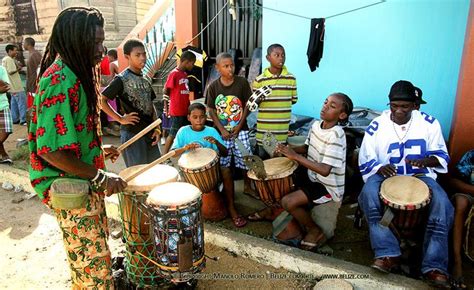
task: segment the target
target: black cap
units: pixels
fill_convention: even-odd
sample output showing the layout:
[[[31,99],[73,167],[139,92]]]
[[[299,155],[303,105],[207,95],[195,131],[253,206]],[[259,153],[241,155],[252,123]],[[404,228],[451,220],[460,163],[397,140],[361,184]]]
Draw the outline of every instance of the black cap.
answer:
[[[389,98],[390,101],[403,101],[416,102],[417,98],[416,95],[415,88],[411,82],[403,80],[402,80],[395,82],[390,89]]]
[[[424,100],[422,98],[423,93],[421,89],[417,87],[415,87],[415,93],[416,99],[416,103],[421,104],[426,104],[428,103]]]

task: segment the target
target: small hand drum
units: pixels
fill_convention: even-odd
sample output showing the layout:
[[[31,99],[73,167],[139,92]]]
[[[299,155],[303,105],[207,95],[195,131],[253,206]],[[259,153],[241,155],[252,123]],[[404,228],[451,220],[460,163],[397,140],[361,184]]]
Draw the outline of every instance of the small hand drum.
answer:
[[[415,234],[417,227],[421,225],[426,217],[425,213],[431,200],[431,192],[428,186],[418,178],[409,176],[395,176],[387,179],[382,183],[380,191],[380,197],[383,203],[392,211],[394,216],[391,222],[395,228],[402,237]]]
[[[248,177],[255,182],[257,192],[259,193],[261,199],[267,206],[276,207],[280,207],[280,201],[283,196],[293,191],[294,187],[293,178],[292,178],[294,171],[298,168],[298,163],[285,157],[277,157],[263,161],[267,177],[262,180],[257,177],[253,171],[248,171]]]
[[[178,165],[183,174],[184,179],[188,182],[198,187],[203,193],[207,193],[215,189],[218,183],[220,175],[219,172],[219,157],[215,150],[208,148],[196,148],[182,155],[178,161]]]

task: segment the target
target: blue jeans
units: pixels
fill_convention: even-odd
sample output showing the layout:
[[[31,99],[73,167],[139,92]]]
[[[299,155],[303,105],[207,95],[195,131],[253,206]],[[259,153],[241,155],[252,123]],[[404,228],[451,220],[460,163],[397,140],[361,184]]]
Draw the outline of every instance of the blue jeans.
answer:
[[[422,273],[426,273],[433,270],[439,270],[447,275],[448,263],[448,235],[454,219],[454,209],[445,192],[441,187],[434,179],[427,177],[417,177],[421,180],[432,190],[432,199],[429,208],[429,215],[424,236],[423,247],[423,257],[421,269]],[[368,222],[371,246],[375,254],[375,258],[388,257],[395,257],[401,255],[400,247],[397,239],[390,229],[379,224],[382,217],[384,208],[379,197],[379,192],[381,184],[385,179],[377,173],[368,179],[363,188],[358,200]]]
[[[11,93],[11,111],[12,115],[13,123],[21,123],[21,124],[26,122],[27,104],[26,92],[22,91],[23,92]]]
[[[136,141],[126,148],[123,152],[123,156],[126,166],[129,167],[136,165],[143,164],[147,164],[159,158],[161,155],[158,145],[152,145],[153,141],[152,139],[145,135]],[[123,129],[120,132],[121,137],[120,137],[122,145],[124,143],[136,135],[137,134]]]

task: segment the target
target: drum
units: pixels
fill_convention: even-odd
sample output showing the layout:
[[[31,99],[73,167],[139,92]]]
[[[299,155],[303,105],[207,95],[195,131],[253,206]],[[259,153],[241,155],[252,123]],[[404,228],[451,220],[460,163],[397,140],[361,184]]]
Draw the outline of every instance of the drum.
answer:
[[[294,190],[294,185],[292,176],[294,171],[298,168],[298,163],[285,157],[277,157],[263,161],[267,177],[263,180],[258,179],[253,171],[248,171],[248,176],[255,184],[256,189],[259,194],[261,199],[267,206],[274,207],[280,207],[279,203],[282,197]]]
[[[191,184],[182,182],[174,182],[161,185],[153,189],[150,193],[146,201],[148,209],[152,217],[153,232],[156,249],[155,254],[155,260],[158,264],[157,269],[160,274],[173,282],[184,282],[192,279],[191,274],[199,272],[205,267],[203,222],[202,224],[200,209],[201,207],[201,192],[197,187]]]
[[[431,200],[431,192],[428,186],[418,178],[409,176],[395,176],[387,179],[382,183],[380,191],[380,197],[383,203],[388,207],[389,207],[393,214],[392,224],[401,237],[409,237],[416,234],[416,230],[420,225],[424,223],[427,216],[427,212],[428,206]]]
[[[216,188],[220,178],[219,156],[215,151],[209,148],[197,148],[182,155],[178,161],[178,165],[183,174],[185,180],[199,188],[203,194],[202,199],[202,215],[204,219],[212,221],[218,221],[224,219],[227,215],[227,210],[222,198]]]
[[[178,180],[179,174],[177,170],[170,166],[159,164],[138,176],[129,182],[125,192],[118,194],[119,199],[120,213],[122,220],[123,239],[126,244],[126,259],[125,268],[129,280],[139,287],[150,285],[156,285],[159,277],[156,271],[156,266],[150,261],[140,256],[137,251],[150,258],[154,258],[154,244],[151,225],[148,215],[143,206],[150,191],[158,185]],[[147,165],[136,165],[123,170],[119,175],[123,178],[128,176]]]
[[[474,206],[472,206],[465,223],[465,232],[464,251],[466,255],[470,260],[474,262],[474,223],[473,225],[474,219]]]
[[[208,148],[197,148],[182,155],[178,161],[178,165],[183,174],[184,179],[188,182],[198,187],[202,193],[206,193],[215,189],[218,183],[220,174],[219,173],[219,157],[215,150]]]

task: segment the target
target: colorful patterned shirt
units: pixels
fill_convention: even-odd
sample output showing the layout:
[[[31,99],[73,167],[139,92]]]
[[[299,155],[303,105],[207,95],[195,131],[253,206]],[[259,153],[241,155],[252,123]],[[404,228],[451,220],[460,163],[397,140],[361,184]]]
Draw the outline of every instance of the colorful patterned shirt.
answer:
[[[258,89],[264,86],[270,86],[272,89],[272,93],[259,105],[257,117],[257,131],[256,136],[257,142],[260,146],[262,144],[263,134],[268,131],[275,135],[278,142],[287,142],[289,125],[291,117],[291,106],[297,102],[297,98],[296,79],[284,66],[280,75],[273,75],[267,67],[263,73],[256,78],[252,85],[254,90]]]
[[[69,150],[75,153],[80,160],[97,168],[105,168],[104,157],[101,150],[102,140],[96,133],[96,125],[87,105],[87,97],[80,81],[69,67],[60,60],[56,60],[43,74],[38,85],[38,93],[32,108],[32,117],[28,135],[30,154],[30,181],[35,190],[45,204],[48,200],[48,192],[52,182],[57,178],[64,176],[73,177],[49,164],[41,158],[42,154],[63,150]]]

